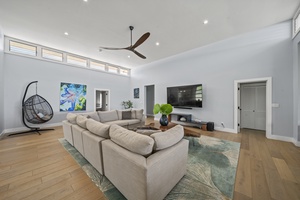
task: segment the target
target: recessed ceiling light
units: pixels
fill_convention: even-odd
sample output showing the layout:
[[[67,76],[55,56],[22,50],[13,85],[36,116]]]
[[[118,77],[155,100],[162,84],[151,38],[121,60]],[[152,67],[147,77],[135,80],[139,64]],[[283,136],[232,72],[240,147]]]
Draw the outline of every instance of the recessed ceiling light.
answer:
[[[89,0],[84,0],[82,1],[87,2]]]
[[[204,24],[208,24],[208,20],[204,20],[203,22]]]
[[[63,33],[68,36],[70,34],[67,32]]]
[[[130,55],[128,55],[128,58],[130,58]]]
[[[156,42],[156,46],[159,46],[161,44],[158,42]]]

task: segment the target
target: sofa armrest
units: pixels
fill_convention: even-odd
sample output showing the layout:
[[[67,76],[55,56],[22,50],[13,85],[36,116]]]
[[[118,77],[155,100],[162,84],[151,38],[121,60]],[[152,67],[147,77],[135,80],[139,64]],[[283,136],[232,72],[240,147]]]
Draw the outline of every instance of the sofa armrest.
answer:
[[[67,121],[69,120],[65,120],[61,123],[63,124],[63,129],[64,137],[73,147],[74,145],[73,136],[72,129],[72,125],[74,125],[69,122]]]
[[[188,148],[189,140],[183,139],[173,146],[163,150],[157,152],[153,154],[147,158],[147,180],[148,184],[147,189],[147,199],[151,200],[152,199],[163,199],[172,189],[180,180],[185,174],[186,170],[188,154]]]
[[[104,174],[118,189],[127,199],[132,199],[141,200],[146,199],[147,182],[146,177],[146,158],[140,155],[129,151],[118,145],[110,140],[104,140],[102,143],[103,158]]]

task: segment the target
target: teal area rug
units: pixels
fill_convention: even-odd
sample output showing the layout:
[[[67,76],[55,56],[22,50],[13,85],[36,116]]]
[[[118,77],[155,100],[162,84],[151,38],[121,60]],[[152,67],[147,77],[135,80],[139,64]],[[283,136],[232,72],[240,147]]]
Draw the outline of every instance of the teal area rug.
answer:
[[[232,199],[233,197],[235,178],[240,148],[240,144],[238,143],[205,136],[198,137],[185,137],[185,139],[189,140],[189,153],[188,158],[187,173],[165,198],[166,200],[177,199],[199,199],[208,200]],[[92,180],[95,183],[108,199],[113,200],[119,200],[126,199],[114,186],[106,177],[101,175],[77,150],[64,139],[58,139],[64,147],[72,156]]]

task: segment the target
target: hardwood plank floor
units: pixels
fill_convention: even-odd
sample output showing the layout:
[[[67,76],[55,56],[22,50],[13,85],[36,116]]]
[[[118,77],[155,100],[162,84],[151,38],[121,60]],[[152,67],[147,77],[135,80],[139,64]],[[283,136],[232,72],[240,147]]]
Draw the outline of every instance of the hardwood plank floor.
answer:
[[[105,198],[103,194],[95,185],[80,167],[64,149],[57,139],[64,137],[62,127],[56,127],[54,131],[43,132],[42,135],[32,134],[18,135],[5,138],[0,141],[0,199],[78,199],[97,199],[104,200]],[[227,133],[216,131],[211,132],[207,131],[203,131],[197,128],[188,127],[187,129],[198,133],[202,135],[228,140],[241,143],[241,147],[235,185],[234,196],[234,200],[254,200],[258,199],[289,200],[300,199],[300,149],[291,143],[266,139],[264,131],[244,130],[238,134]],[[153,122],[153,118],[148,118],[145,124]]]

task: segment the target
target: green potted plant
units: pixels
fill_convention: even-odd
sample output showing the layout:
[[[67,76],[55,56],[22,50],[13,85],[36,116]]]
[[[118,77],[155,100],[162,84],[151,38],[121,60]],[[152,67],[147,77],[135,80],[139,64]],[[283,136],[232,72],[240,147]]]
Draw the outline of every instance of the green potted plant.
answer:
[[[168,117],[167,117],[173,110],[173,108],[171,104],[155,104],[154,106],[153,113],[156,114],[161,113],[162,115],[160,119],[160,124],[163,126],[167,126],[168,124]]]
[[[122,107],[123,105],[125,110],[126,109],[133,108],[133,104],[129,99],[128,101],[123,101],[122,103]]]

